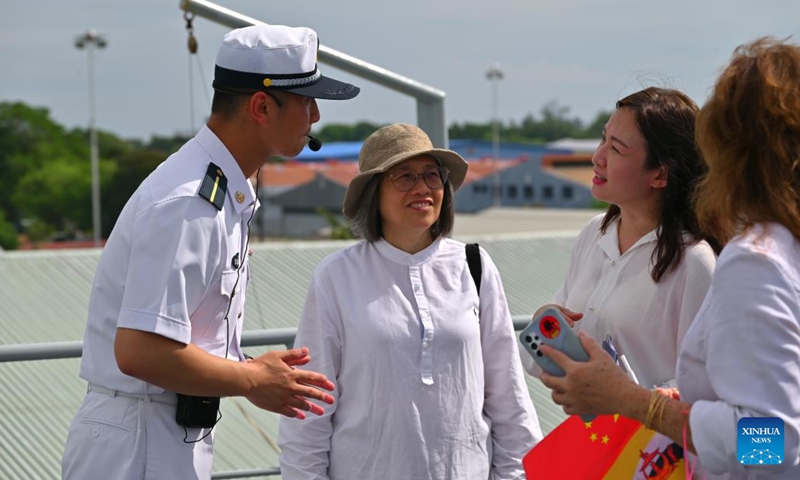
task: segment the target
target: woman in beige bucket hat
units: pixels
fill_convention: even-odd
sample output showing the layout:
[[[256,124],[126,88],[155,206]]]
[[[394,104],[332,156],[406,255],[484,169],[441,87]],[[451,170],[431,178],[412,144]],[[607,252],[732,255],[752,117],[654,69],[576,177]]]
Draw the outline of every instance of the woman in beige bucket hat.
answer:
[[[458,153],[433,147],[427,135],[416,126],[396,123],[378,130],[365,141],[359,159],[359,173],[351,182],[345,197],[344,213],[353,220],[353,230],[365,240],[323,259],[313,274],[296,340],[297,345],[308,346],[312,360],[303,367],[326,374],[335,384],[335,403],[320,417],[280,422],[281,476],[285,480],[316,478],[343,479],[524,479],[521,459],[542,436],[524,379],[512,323],[499,274],[487,252],[480,250],[482,272],[479,291],[465,259],[465,244],[447,238],[454,223],[453,193],[465,179],[468,164]]]

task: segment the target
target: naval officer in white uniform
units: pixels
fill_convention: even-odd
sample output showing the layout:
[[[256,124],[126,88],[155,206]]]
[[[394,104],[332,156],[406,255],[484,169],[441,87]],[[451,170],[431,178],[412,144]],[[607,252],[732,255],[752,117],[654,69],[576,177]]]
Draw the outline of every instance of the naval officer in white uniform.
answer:
[[[348,99],[357,96],[359,88],[320,75],[316,62],[318,36],[310,28],[261,25],[234,30],[224,37],[216,62],[211,118],[198,134],[162,164],[139,187],[123,209],[103,251],[92,287],[80,374],[88,383],[88,392],[71,425],[62,462],[62,477],[73,479],[210,479],[215,425],[218,420],[219,396],[243,396],[260,408],[291,417],[304,418],[306,411],[319,415],[324,409],[306,399],[315,399],[330,404],[333,385],[323,374],[292,368],[310,361],[307,348],[271,352],[247,361],[240,348],[246,285],[249,279],[248,244],[250,223],[259,204],[249,179],[272,156],[296,156],[302,149],[312,126],[320,117],[315,98]]]

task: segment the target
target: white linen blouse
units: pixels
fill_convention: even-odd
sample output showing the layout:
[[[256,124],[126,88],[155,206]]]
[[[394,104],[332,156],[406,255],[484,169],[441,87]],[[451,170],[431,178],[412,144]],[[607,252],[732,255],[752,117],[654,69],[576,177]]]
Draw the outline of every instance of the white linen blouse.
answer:
[[[487,253],[481,248],[482,272],[480,299],[467,265],[464,243],[442,238],[418,253],[408,254],[382,240],[374,243],[362,242],[323,259],[313,274],[295,345],[310,347],[311,362],[303,367],[323,373],[335,383],[334,402],[321,417],[312,415],[302,421],[282,417],[279,436],[281,472],[283,480],[335,479],[339,480],[388,479],[407,480],[458,479],[524,479],[521,459],[542,436],[517,353],[513,325],[498,271]]]

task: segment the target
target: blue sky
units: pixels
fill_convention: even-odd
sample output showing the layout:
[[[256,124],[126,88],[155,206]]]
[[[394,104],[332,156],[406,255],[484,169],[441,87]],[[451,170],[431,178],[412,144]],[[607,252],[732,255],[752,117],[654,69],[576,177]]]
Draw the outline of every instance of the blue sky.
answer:
[[[447,92],[447,122],[487,122],[491,115],[491,88],[484,74],[491,63],[499,63],[505,77],[499,84],[499,118],[518,121],[553,99],[571,108],[571,113],[587,121],[628,93],[650,85],[680,88],[702,105],[718,73],[736,46],[764,35],[791,37],[800,44],[800,3],[796,0],[539,0],[406,0],[402,2],[355,0],[323,1],[217,0],[220,5],[268,23],[309,26],[318,31],[322,44]],[[20,101],[50,109],[53,119],[68,127],[87,126],[89,114],[87,54],[73,47],[74,37],[92,27],[106,36],[109,45],[95,56],[98,127],[127,138],[147,139],[154,134],[188,133],[200,127],[210,108],[210,86],[217,47],[227,28],[198,17],[193,21],[200,48],[190,76],[184,22],[179,0],[0,0],[0,101]],[[322,72],[360,85],[363,91],[357,99],[345,102],[321,101],[322,123],[365,120],[377,123],[416,122],[414,100],[322,64]]]

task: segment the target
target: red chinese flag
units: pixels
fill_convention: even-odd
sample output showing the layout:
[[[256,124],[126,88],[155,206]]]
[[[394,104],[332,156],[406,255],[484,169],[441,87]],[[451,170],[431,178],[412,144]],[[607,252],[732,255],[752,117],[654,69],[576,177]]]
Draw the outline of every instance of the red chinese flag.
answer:
[[[625,447],[629,439],[642,427],[640,423],[619,415],[606,415],[598,416],[590,422],[585,422],[578,416],[572,415],[552,431],[523,458],[523,465],[528,479],[584,480],[602,478]]]

